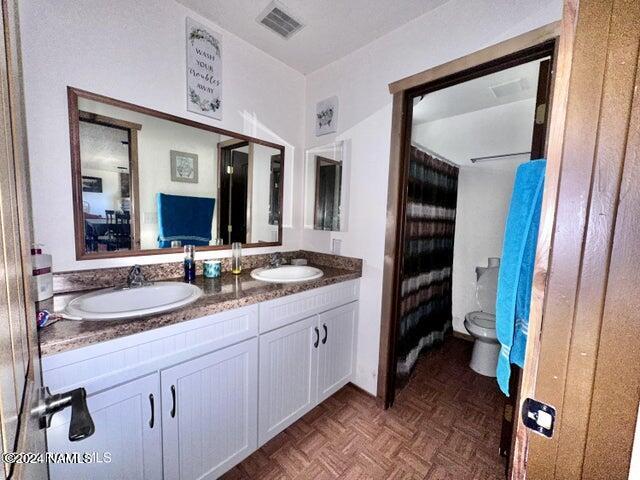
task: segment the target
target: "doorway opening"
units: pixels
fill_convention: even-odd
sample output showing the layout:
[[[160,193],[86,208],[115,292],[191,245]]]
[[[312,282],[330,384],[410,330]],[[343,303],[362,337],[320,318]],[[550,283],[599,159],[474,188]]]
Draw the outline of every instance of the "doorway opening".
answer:
[[[398,206],[390,222],[394,241],[393,262],[386,262],[385,279],[390,287],[383,299],[383,312],[378,394],[386,409],[423,390],[433,392],[437,410],[477,421],[468,422],[484,442],[495,446],[495,455],[489,458],[501,478],[509,465],[502,457],[510,457],[513,434],[513,413],[518,403],[519,367],[512,368],[509,398],[501,395],[494,377],[499,348],[495,331],[497,274],[502,254],[502,244],[516,170],[520,164],[545,157],[555,39],[404,90],[402,100],[401,130],[400,162],[397,189]],[[448,428],[456,429],[453,421]]]
[[[250,215],[249,200],[251,196],[250,190],[251,180],[249,176],[251,171],[250,164],[250,146],[248,142],[233,142],[229,144],[223,144],[219,146],[220,185],[218,198],[220,202],[219,215],[219,232],[225,243],[230,245],[235,242],[246,243],[249,235],[248,228],[250,224]]]

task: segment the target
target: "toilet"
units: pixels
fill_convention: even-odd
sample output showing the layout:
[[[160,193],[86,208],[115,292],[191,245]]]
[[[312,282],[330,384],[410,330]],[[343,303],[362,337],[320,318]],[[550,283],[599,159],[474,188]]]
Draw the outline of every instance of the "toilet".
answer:
[[[489,257],[487,267],[476,267],[476,274],[477,278],[476,285],[476,298],[480,310],[469,312],[465,317],[464,325],[469,333],[475,338],[473,351],[470,366],[474,371],[482,375],[492,377],[496,377],[496,368],[500,347],[497,339],[496,330],[495,310],[498,274],[500,258]]]

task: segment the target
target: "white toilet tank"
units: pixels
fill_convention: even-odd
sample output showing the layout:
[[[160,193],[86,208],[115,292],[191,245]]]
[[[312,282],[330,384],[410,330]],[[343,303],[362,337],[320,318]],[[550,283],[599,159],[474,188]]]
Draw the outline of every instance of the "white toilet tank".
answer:
[[[496,306],[497,284],[500,258],[490,257],[488,263],[488,267],[477,267],[476,270],[477,275],[476,290],[476,298],[481,311],[495,315]]]

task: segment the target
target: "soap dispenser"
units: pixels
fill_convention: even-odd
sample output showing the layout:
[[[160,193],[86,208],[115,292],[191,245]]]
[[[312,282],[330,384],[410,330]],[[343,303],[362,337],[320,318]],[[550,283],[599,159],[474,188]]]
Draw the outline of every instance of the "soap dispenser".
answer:
[[[35,301],[42,301],[51,298],[53,294],[52,257],[50,254],[43,254],[42,245],[38,244],[34,244],[31,249],[32,263],[32,273],[33,277],[32,282],[32,286],[33,296]]]

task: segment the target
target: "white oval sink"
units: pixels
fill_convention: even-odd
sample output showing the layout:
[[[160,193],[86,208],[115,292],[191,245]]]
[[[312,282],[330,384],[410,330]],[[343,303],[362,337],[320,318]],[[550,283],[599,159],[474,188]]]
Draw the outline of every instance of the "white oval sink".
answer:
[[[170,311],[187,305],[197,300],[203,293],[199,287],[191,284],[179,282],[159,282],[136,288],[110,288],[89,293],[76,298],[69,302],[62,313],[65,318],[76,320],[120,320],[136,318]]]
[[[255,279],[267,282],[280,283],[289,283],[307,281],[317,279],[323,276],[323,272],[317,268],[309,266],[302,266],[289,265],[273,268],[261,268],[255,269],[251,272],[251,276]]]

